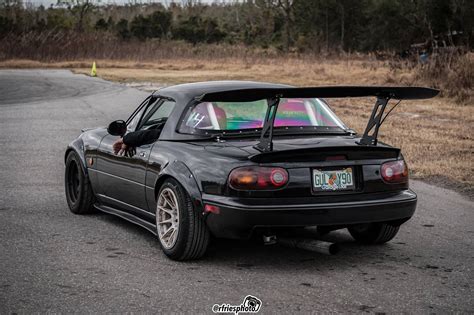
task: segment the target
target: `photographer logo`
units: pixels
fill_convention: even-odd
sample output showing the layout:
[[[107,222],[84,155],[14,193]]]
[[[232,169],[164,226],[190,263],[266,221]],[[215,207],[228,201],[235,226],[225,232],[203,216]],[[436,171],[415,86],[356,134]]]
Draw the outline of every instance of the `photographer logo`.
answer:
[[[232,313],[236,315],[240,313],[257,313],[261,309],[262,301],[255,296],[247,295],[243,301],[240,305],[231,305],[227,303],[221,304],[213,304],[212,309],[213,313]]]

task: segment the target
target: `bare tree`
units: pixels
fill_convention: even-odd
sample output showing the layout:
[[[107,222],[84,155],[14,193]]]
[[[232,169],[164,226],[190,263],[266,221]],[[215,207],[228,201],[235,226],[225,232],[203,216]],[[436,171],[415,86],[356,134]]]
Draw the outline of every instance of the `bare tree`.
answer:
[[[282,10],[284,18],[285,23],[284,24],[284,45],[285,51],[288,51],[291,45],[292,39],[292,32],[291,28],[292,26],[293,16],[294,0],[269,0],[272,6]]]
[[[340,11],[340,20],[341,22],[340,27],[341,27],[340,34],[341,32],[340,41],[340,48],[343,52],[344,48],[344,44],[345,26],[345,9],[343,1],[340,1],[338,4]]]

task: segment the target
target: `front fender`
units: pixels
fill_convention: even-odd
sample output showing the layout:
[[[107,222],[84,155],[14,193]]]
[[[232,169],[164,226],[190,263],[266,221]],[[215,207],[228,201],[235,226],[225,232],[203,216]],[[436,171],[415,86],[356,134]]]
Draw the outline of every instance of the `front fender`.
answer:
[[[201,191],[194,176],[190,170],[183,162],[179,161],[175,161],[168,164],[162,169],[156,182],[155,189],[155,199],[156,201],[156,196],[161,186],[167,178],[173,178],[179,182],[182,185],[189,195],[196,211],[202,212],[203,210]]]
[[[82,139],[81,138],[77,138],[69,144],[66,150],[64,157],[64,161],[65,163],[70,152],[74,152],[79,156],[82,166],[82,168],[86,176],[88,176],[88,173],[86,161],[84,151],[84,144]]]

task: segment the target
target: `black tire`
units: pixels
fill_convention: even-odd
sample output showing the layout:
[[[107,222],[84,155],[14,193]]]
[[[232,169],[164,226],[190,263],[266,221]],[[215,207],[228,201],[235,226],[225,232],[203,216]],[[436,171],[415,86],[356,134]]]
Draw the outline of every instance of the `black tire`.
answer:
[[[163,183],[157,196],[156,223],[157,232],[159,241],[164,253],[171,259],[180,261],[198,259],[204,255],[208,247],[210,239],[210,233],[201,214],[196,211],[188,194],[184,188],[175,180],[170,178]],[[173,245],[168,243],[169,249],[165,244],[166,241],[160,237],[160,231],[158,223],[159,213],[160,197],[166,190],[169,194],[170,189],[175,195],[178,206],[179,217],[177,225],[178,227],[177,235]],[[166,227],[161,230],[164,231]]]
[[[399,230],[399,226],[393,225],[386,223],[370,223],[368,224],[361,224],[348,227],[349,232],[355,240],[361,243],[368,244],[382,244],[387,242],[391,240],[395,237]]]
[[[94,196],[88,177],[86,176],[79,157],[75,151],[71,151],[66,158],[65,179],[65,192],[67,201],[70,211],[76,214],[87,214],[95,212],[94,203]]]

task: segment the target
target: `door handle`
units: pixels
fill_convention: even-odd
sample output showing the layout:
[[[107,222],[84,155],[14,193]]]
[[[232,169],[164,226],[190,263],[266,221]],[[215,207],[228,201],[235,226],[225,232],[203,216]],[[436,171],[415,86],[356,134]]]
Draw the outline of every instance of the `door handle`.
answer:
[[[143,152],[140,152],[139,156],[141,157],[145,157],[146,156],[146,152],[142,151]]]

